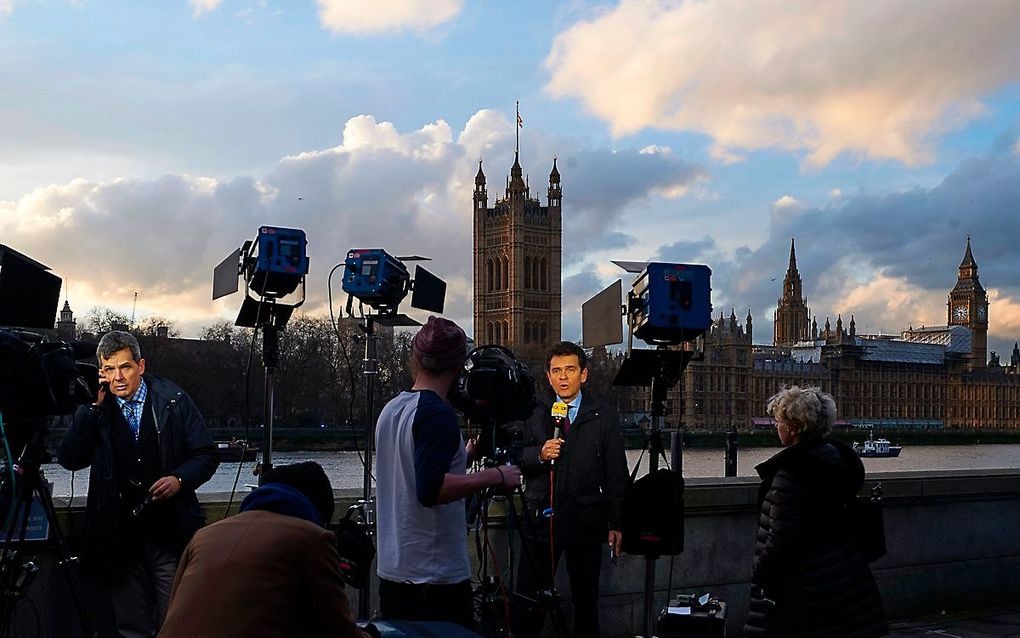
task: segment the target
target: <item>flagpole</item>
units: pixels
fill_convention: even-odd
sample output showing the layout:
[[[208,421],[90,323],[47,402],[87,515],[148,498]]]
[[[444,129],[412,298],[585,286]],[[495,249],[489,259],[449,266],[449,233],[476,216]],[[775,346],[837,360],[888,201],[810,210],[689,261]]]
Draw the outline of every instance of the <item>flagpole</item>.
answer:
[[[515,149],[515,154],[519,155],[519,132],[521,127],[520,124],[521,121],[519,113],[519,99],[516,103],[516,109],[515,132],[516,136]]]

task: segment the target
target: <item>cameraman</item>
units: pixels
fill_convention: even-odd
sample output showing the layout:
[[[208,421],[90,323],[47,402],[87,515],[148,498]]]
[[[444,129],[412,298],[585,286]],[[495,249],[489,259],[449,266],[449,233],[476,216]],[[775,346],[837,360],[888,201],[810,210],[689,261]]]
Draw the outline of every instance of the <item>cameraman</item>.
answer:
[[[79,408],[58,449],[58,460],[64,468],[74,471],[91,466],[86,512],[87,560],[110,585],[119,634],[129,638],[154,636],[163,622],[181,550],[205,521],[194,491],[212,476],[220,462],[203,418],[189,396],[172,382],[146,373],[138,341],[128,332],[112,331],[103,336],[97,350],[101,386],[95,404]]]
[[[474,452],[472,442],[465,446],[455,412],[446,399],[466,360],[466,334],[457,324],[442,318],[430,317],[414,338],[411,362],[413,387],[392,399],[381,411],[376,428],[377,458],[378,561],[380,611],[382,618],[455,622],[471,629],[474,625],[464,498],[491,486],[511,490],[520,486],[520,471],[510,464],[466,475],[467,458]]]
[[[547,377],[557,400],[568,405],[568,414],[559,437],[555,437],[550,402],[540,402],[531,417],[519,427],[523,444],[521,465],[527,481],[525,500],[533,525],[522,530],[523,542],[528,544],[519,561],[516,586],[518,593],[530,599],[537,599],[541,590],[552,587],[552,576],[561,555],[565,554],[574,611],[573,635],[596,638],[600,635],[597,604],[601,563],[607,542],[613,556],[619,555],[622,543],[621,526],[622,503],[628,475],[620,422],[615,409],[580,389],[587,380],[587,357],[582,348],[572,342],[559,342],[547,354]],[[529,612],[515,615],[517,636],[537,635],[541,627],[542,611],[533,607]],[[553,516],[544,516],[550,505],[550,477],[554,473]]]

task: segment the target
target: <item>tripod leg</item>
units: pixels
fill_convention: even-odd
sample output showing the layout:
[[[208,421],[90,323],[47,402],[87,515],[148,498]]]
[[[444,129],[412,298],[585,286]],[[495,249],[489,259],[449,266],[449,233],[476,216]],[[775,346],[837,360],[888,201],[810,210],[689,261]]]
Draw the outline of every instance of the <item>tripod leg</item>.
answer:
[[[0,590],[4,596],[0,602],[0,635],[7,635],[9,630],[16,601],[15,595],[7,592],[13,592],[14,581],[19,567],[15,564],[17,559],[10,550],[12,544],[17,521],[21,515],[21,507],[29,507],[12,490],[10,507],[14,509],[9,516],[10,524],[7,531],[0,558]]]
[[[38,496],[50,525],[50,530],[58,544],[60,560],[58,564],[63,567],[80,620],[82,628],[86,636],[93,637],[98,636],[91,622],[85,605],[84,598],[75,568],[78,562],[77,558],[72,556],[58,521],[57,514],[50,493],[37,478],[37,482],[34,488],[34,492]]]

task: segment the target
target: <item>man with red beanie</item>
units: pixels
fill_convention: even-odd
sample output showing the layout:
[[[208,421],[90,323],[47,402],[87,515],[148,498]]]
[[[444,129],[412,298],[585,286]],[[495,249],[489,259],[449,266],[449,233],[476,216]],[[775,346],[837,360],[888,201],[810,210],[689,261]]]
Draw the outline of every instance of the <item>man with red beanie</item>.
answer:
[[[376,428],[377,456],[377,500],[379,600],[382,618],[455,622],[471,629],[474,625],[464,498],[487,487],[518,488],[521,480],[520,470],[507,464],[466,475],[469,449],[465,447],[456,414],[446,398],[462,369],[467,353],[466,333],[452,321],[432,316],[414,337],[411,363],[414,387],[393,398],[381,411]]]

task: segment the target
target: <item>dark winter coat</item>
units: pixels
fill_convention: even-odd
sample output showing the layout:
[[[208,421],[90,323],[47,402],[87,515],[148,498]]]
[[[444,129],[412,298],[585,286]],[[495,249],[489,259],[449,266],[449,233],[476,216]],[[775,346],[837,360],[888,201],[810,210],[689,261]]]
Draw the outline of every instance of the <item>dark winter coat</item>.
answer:
[[[606,543],[609,530],[621,530],[622,503],[628,475],[620,421],[616,411],[588,394],[583,394],[579,411],[564,438],[560,456],[555,465],[554,526],[556,544]],[[552,438],[554,427],[551,415],[551,402],[540,401],[530,418],[517,426],[521,443],[521,469],[526,482],[525,501],[534,523],[533,530],[525,529],[525,535],[546,542],[549,536],[548,518],[535,517],[549,506],[549,486],[550,464],[538,459],[543,443]]]
[[[182,487],[172,499],[147,505],[142,516],[134,517],[130,511],[138,502],[139,494],[125,489],[123,457],[115,453],[114,439],[126,425],[115,397],[109,393],[101,406],[81,406],[75,414],[70,428],[61,441],[58,451],[58,462],[68,470],[90,469],[86,514],[86,561],[111,577],[137,554],[144,536],[155,529],[168,550],[180,552],[198,529],[205,523],[195,490],[213,475],[219,463],[216,447],[197,408],[189,396],[173,382],[145,373],[148,392],[143,418],[143,427],[151,427],[156,435],[151,459],[158,467],[146,467],[144,473],[147,477],[178,476]],[[159,523],[158,527],[139,525],[147,519]],[[150,485],[143,485],[141,498]]]
[[[759,493],[760,512],[752,577],[755,586],[744,636],[772,636],[785,638],[822,637],[860,638],[887,635],[887,626],[880,596],[870,569],[852,535],[847,505],[855,499],[864,482],[864,465],[850,447],[831,439],[808,439],[791,445],[756,467],[762,481]]]

